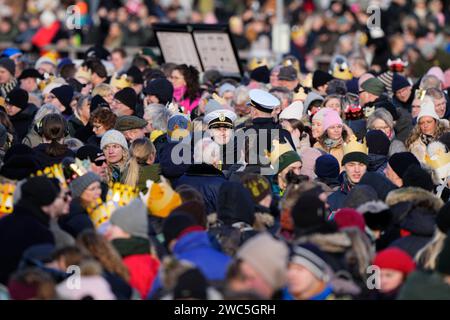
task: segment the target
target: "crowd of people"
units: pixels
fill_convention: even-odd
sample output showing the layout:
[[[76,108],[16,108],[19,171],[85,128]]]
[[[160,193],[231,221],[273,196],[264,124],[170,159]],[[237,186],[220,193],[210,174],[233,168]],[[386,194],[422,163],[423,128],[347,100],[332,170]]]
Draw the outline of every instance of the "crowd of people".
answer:
[[[447,31],[448,14],[442,1],[412,1],[394,0],[381,15],[390,19],[381,37],[362,27],[364,21],[359,6],[331,0],[323,16],[320,10],[326,1],[292,1],[289,5],[294,13],[292,53],[275,62],[259,58],[251,59],[242,77],[229,77],[217,70],[201,72],[189,64],[159,63],[152,51],[144,47],[136,56],[129,56],[123,47],[127,40],[91,46],[79,62],[42,52],[36,62],[24,58],[29,50],[21,45],[0,51],[0,299],[128,300],[133,299],[230,299],[337,300],[450,299],[450,72]],[[263,1],[258,9],[262,16],[250,17],[244,6],[240,24],[247,35],[239,39],[253,47],[267,33],[259,19],[268,24],[273,1]],[[126,13],[144,20],[138,13],[146,1],[127,1]],[[333,57],[329,66],[314,65],[310,57],[327,52]],[[217,0],[216,7],[203,8],[205,13],[220,12],[232,23],[238,23]],[[156,10],[162,20],[166,11]],[[24,28],[16,37],[27,35]],[[98,10],[106,9],[100,0]],[[251,5],[248,12],[258,12]]]

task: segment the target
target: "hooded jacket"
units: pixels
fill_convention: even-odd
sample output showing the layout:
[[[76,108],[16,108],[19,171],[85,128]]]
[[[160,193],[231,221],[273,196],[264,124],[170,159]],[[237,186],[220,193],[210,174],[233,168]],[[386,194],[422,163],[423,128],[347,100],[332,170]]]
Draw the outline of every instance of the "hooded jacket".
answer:
[[[443,278],[440,274],[436,273],[432,273],[423,271],[416,271],[409,275],[398,296],[398,300],[450,300],[450,285],[444,282]]]
[[[438,211],[443,205],[442,200],[438,198],[431,193],[422,189],[414,187],[408,187],[396,190],[389,193],[386,199],[386,204],[390,206],[394,216],[394,223],[401,229],[404,236],[391,243],[391,246],[401,248],[413,257],[432,239],[436,226],[435,218]]]

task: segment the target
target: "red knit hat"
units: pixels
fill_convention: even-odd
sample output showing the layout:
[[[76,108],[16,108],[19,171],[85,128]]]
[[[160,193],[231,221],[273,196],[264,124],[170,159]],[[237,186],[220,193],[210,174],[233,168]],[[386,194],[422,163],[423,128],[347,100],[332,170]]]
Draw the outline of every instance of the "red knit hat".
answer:
[[[411,272],[415,270],[416,266],[414,261],[411,256],[402,250],[398,248],[392,247],[393,248],[388,248],[378,253],[375,258],[373,264],[377,266],[382,269],[391,269],[400,271],[407,275]]]
[[[361,213],[351,208],[342,208],[335,213],[334,219],[339,229],[345,228],[348,227],[358,227],[364,234],[365,230],[365,222],[364,218]]]

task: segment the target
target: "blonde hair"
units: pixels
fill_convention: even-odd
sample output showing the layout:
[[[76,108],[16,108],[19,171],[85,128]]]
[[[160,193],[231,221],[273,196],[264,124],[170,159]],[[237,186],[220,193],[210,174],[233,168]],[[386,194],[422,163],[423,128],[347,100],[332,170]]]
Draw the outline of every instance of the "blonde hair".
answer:
[[[99,96],[104,97],[106,96],[110,93],[113,92],[113,88],[111,85],[104,83],[100,83],[102,84],[98,84],[92,91],[92,92],[91,96],[93,97],[96,95],[101,95]]]
[[[130,152],[130,157],[127,164],[127,174],[125,178],[124,183],[131,186],[136,186],[139,180],[139,173],[140,165],[144,164],[148,160],[150,156],[155,154],[156,150],[154,145],[148,138],[144,138],[134,140],[130,147],[129,154]]]
[[[438,256],[442,250],[444,242],[447,237],[447,235],[442,232],[438,229],[436,229],[433,239],[424,247],[416,254],[415,259],[418,264],[422,267],[428,270],[433,270],[435,269]]]

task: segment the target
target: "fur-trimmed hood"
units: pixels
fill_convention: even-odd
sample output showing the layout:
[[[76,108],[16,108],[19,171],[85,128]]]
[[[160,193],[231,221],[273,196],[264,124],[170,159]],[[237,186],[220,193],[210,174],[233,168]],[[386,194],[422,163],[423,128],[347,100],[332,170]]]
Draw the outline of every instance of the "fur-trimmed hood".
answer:
[[[408,187],[406,188],[402,188],[395,190],[391,191],[387,196],[386,200],[386,204],[391,207],[399,203],[404,202],[411,202],[414,206],[429,209],[437,213],[444,204],[442,200],[430,192],[420,188],[414,187]]]

